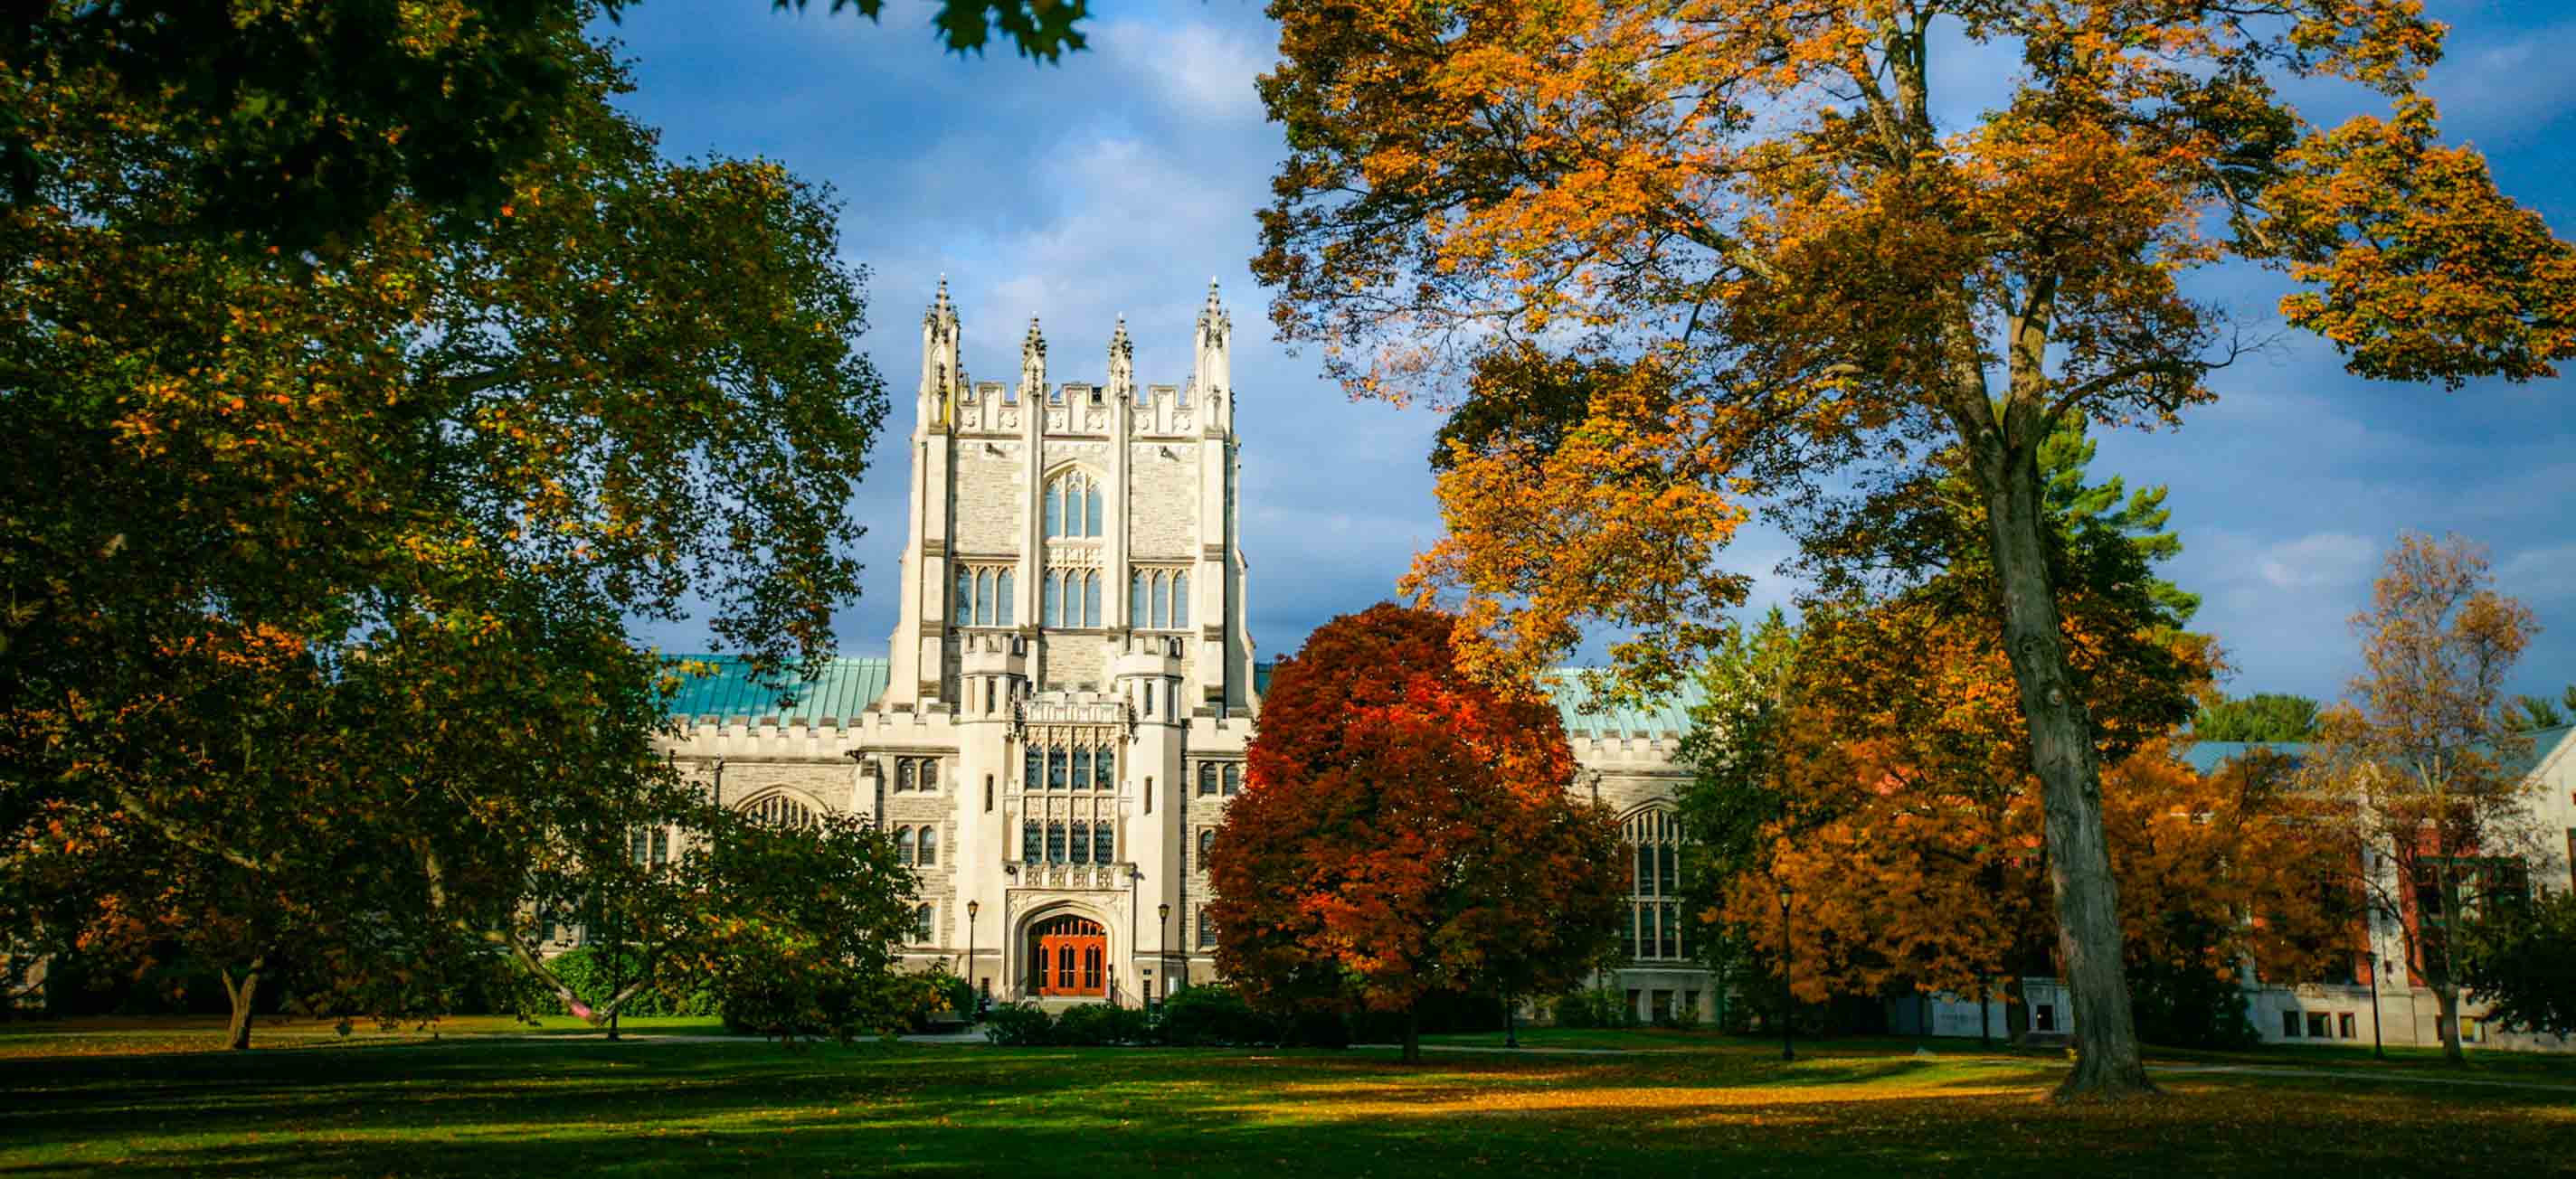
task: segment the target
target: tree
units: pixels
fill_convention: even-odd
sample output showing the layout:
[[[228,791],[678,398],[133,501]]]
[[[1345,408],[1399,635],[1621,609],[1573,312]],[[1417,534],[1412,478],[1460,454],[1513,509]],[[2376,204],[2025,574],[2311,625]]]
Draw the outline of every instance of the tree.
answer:
[[[2306,742],[2316,737],[2319,702],[2304,696],[2275,693],[2258,693],[2243,697],[2225,697],[2212,694],[2202,700],[2192,724],[2192,736],[2202,740],[2232,742]]]
[[[2530,732],[2567,725],[2571,714],[2576,714],[2576,685],[2570,685],[2561,694],[2566,710],[2562,712],[2559,705],[2542,696],[2521,694],[2508,706],[2504,718],[2505,725],[2517,731]]]
[[[174,172],[197,196],[177,217],[108,222],[111,228],[160,236],[184,232],[256,252],[272,247],[289,258],[343,251],[370,233],[372,220],[398,202],[418,204],[453,232],[472,235],[513,202],[515,175],[550,150],[550,122],[564,107],[580,105],[589,80],[561,51],[595,15],[618,19],[633,0],[337,0],[329,4],[266,6],[158,0],[98,4],[51,1],[18,5],[0,24],[0,73],[21,96],[77,88],[156,108],[149,129],[154,165],[132,174],[140,189]],[[980,53],[997,32],[1033,61],[1053,62],[1086,44],[1078,24],[1090,15],[1085,0],[944,0],[931,22],[948,51]],[[37,118],[0,122],[0,178],[14,207],[41,204],[47,184],[81,163]],[[831,0],[830,9],[879,19],[885,0]],[[774,10],[805,9],[812,0],[773,0]]]
[[[601,49],[567,35],[552,46],[579,85],[545,123],[546,150],[510,177],[511,202],[476,241],[443,233],[427,196],[387,206],[365,241],[294,274],[186,233],[128,233],[118,225],[184,225],[205,203],[168,93],[61,84],[0,100],[49,150],[38,201],[2,223],[1,426],[22,448],[0,496],[0,888],[10,943],[75,944],[131,920],[136,938],[172,930],[238,970],[246,1007],[281,968],[335,1009],[410,1013],[433,1001],[443,963],[488,959],[522,912],[534,863],[579,816],[604,812],[620,825],[662,821],[676,776],[650,745],[664,718],[660,662],[628,643],[626,617],[672,615],[703,594],[723,634],[772,667],[829,650],[829,605],[856,591],[855,524],[841,512],[886,407],[881,381],[849,342],[865,325],[857,273],[838,262],[831,198],[766,163],[662,161],[649,134],[609,105],[624,81]]]
[[[2435,991],[2445,1056],[2461,1063],[2458,1012],[2462,975],[2453,927],[2477,909],[2528,891],[2519,856],[2529,841],[2526,782],[2516,767],[2531,741],[2503,724],[2499,704],[2510,669],[2538,629],[2528,608],[2494,590],[2484,548],[2455,535],[2441,540],[2407,532],[2390,553],[2369,607],[2351,617],[2352,629],[2361,637],[2364,670],[2350,681],[2351,701],[2328,712],[2309,772],[2316,792],[2359,874],[2350,887],[2363,894],[2373,913],[2399,931],[2408,970]]]
[[[1739,877],[1764,870],[1766,837],[1786,816],[1790,797],[1781,777],[1788,767],[1789,725],[1795,716],[1792,692],[1800,636],[1775,606],[1751,632],[1731,631],[1700,674],[1705,703],[1694,710],[1678,754],[1693,776],[1675,791],[1675,816],[1684,834],[1680,882],[1685,920],[1691,923],[1690,949],[1717,974],[1721,990],[1739,966],[1746,945],[1742,932],[1720,921],[1727,892]]]
[[[1420,1062],[1415,1007],[1427,996],[1447,992],[1512,996],[1555,993],[1577,982],[1606,946],[1624,893],[1615,823],[1605,809],[1569,797],[1575,766],[1555,707],[1534,691],[1500,689],[1465,675],[1456,663],[1449,616],[1382,604],[1329,622],[1276,669],[1247,759],[1247,787],[1228,809],[1209,858],[1219,968],[1258,1009],[1403,1012],[1406,1063]]]
[[[2515,903],[2493,905],[2463,927],[2457,965],[2460,983],[2488,1005],[2488,1018],[2504,1026],[2566,1038],[2576,1035],[2576,893],[2561,891]]]
[[[1453,459],[1439,489],[1449,534],[1416,564],[1414,592],[1457,594],[1482,666],[1544,667],[1596,621],[1633,636],[1611,650],[1638,688],[1673,682],[1722,631],[1712,620],[1746,585],[1715,557],[1757,503],[1801,510],[1853,487],[1859,505],[1809,549],[1865,553],[1958,462],[1982,506],[2001,592],[1988,613],[2010,659],[2045,805],[2060,945],[2088,1049],[2061,1092],[2110,1095],[2149,1088],[2131,1034],[2095,747],[2049,570],[2040,452],[2067,420],[2164,425],[2213,396],[2205,378],[2238,350],[2218,310],[2184,294],[2183,274],[2235,256],[2282,269],[2304,288],[2282,304],[2290,323],[2331,339],[2358,374],[2402,380],[2541,377],[2576,344],[2576,253],[2497,190],[2477,153],[2439,145],[2435,112],[2418,87],[2442,34],[2413,4],[2304,2],[1964,6],[1897,0],[1785,6],[1741,0],[1533,5],[1472,0],[1406,5],[1277,2],[1282,61],[1259,85],[1288,142],[1254,269],[1277,289],[1272,318],[1287,341],[1314,343],[1355,395],[1456,401],[1539,374],[1579,374],[1582,416],[1555,433],[1504,431]],[[1935,122],[1938,53],[2016,55],[2011,96],[1959,126]],[[2327,130],[2303,125],[2278,82],[2340,79],[2389,98],[2394,110]]]

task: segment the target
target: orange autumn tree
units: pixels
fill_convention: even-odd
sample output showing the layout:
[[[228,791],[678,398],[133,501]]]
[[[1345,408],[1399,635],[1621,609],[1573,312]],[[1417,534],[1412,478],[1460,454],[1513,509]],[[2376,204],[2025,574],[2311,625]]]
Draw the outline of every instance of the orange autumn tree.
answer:
[[[1624,891],[1615,821],[1603,807],[1571,798],[1574,759],[1555,706],[1532,690],[1501,690],[1465,674],[1456,661],[1451,617],[1384,603],[1326,624],[1276,670],[1247,759],[1248,781],[1219,828],[1209,860],[1219,969],[1262,1009],[1404,1013],[1404,1060],[1420,1061],[1415,1006],[1438,992],[1521,996],[1559,992],[1573,985],[1606,949]]]
[[[1633,636],[1613,649],[1633,687],[1671,680],[1717,635],[1711,605],[1739,597],[1743,579],[1716,559],[1748,511],[1857,491],[1857,512],[1820,514],[1816,549],[1869,554],[1889,512],[1919,500],[1955,450],[1982,505],[2001,590],[1984,615],[2007,655],[2042,796],[2059,946],[2087,1043],[2064,1094],[2145,1092],[2122,969],[2118,897],[2099,803],[2100,763],[2047,559],[2038,450],[2068,420],[2167,427],[2215,395],[2206,377],[2239,351],[2225,313],[2184,289],[2190,271],[2241,258],[2287,273],[2286,320],[2332,341],[2356,374],[2398,380],[2534,379],[2576,348],[2576,252],[2497,188],[2476,151],[2445,146],[2422,83],[2444,37],[2415,0],[1831,1],[1794,5],[1749,1],[1281,0],[1281,63],[1259,86],[1287,141],[1254,270],[1277,290],[1272,317],[1286,340],[1315,344],[1355,396],[1455,401],[1538,384],[1440,482],[1451,534],[1421,559],[1414,588],[1461,596],[1481,667],[1541,668],[1593,621]],[[2334,82],[2388,105],[2331,129],[2306,123],[2284,92]],[[1946,90],[1954,78],[1992,78],[2002,60],[2009,88],[1991,101]]]
[[[1907,599],[1870,609],[1812,614],[1800,648],[1799,704],[1781,778],[1789,803],[1767,838],[1759,870],[1738,875],[1727,888],[1721,917],[1767,959],[1779,961],[1781,929],[1774,889],[1786,883],[1795,908],[1789,925],[1793,991],[1803,1000],[1927,991],[1991,998],[2013,977],[2054,971],[2041,797],[2017,743],[2017,708],[2004,658],[1972,618]],[[2269,977],[2310,978],[2336,958],[2353,913],[2336,901],[2336,847],[2288,787],[2289,775],[2234,766],[2207,778],[2177,760],[2155,723],[2188,703],[2187,693],[2140,679],[2129,698],[2106,686],[2092,703],[2098,716],[2121,724],[2105,745],[2104,812],[2113,864],[2122,883],[2125,965],[2156,1009],[2148,1025],[2177,1040],[2226,1039],[2242,1016],[2209,1009],[2211,995],[2232,996],[2234,971],[2250,956]],[[2120,669],[2090,658],[2078,665],[2096,686],[2118,679]]]

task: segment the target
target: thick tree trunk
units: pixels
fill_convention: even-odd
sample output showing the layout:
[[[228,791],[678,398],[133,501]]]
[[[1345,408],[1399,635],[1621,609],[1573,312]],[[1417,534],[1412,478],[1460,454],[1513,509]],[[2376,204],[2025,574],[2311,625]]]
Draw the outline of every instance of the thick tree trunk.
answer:
[[[1421,1064],[1418,1013],[1412,1008],[1408,1008],[1405,1014],[1402,1045],[1401,1062],[1408,1064]]]
[[[228,1050],[245,1050],[249,1048],[258,986],[265,959],[253,960],[236,985],[230,970],[222,971],[219,976],[227,992],[231,1010],[227,1041]]]
[[[2047,565],[2044,516],[2036,460],[2036,422],[2013,422],[2031,441],[2009,451],[1991,437],[1978,447],[1977,463],[1985,491],[2003,614],[2003,634],[2030,732],[2034,769],[2042,783],[2049,871],[2058,912],[2059,948],[2084,1049],[2057,1097],[2118,1097],[2155,1091],[2143,1069],[2123,965],[2123,943],[2102,815],[2096,747],[2088,711],[2073,682]]]
[[[2446,1064],[2465,1066],[2465,1054],[2460,1038],[2459,1003],[2459,986],[2455,983],[2444,981],[2434,983],[2433,989],[2437,1002],[2438,1030]]]

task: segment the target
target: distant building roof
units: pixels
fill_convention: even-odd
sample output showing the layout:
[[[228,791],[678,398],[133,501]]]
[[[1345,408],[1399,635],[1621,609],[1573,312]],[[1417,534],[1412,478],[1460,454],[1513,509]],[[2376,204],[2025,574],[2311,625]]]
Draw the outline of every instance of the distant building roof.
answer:
[[[1697,678],[1686,679],[1675,691],[1637,704],[1585,711],[1599,700],[1584,684],[1583,673],[1591,669],[1570,667],[1555,669],[1551,674],[1550,695],[1558,706],[1568,735],[1607,738],[1636,734],[1684,734],[1692,728],[1691,712],[1707,703],[1705,691]]]
[[[785,688],[755,682],[749,663],[737,655],[667,655],[666,662],[696,662],[714,665],[712,673],[685,677],[670,707],[671,715],[695,722],[754,722],[774,716],[783,721],[803,718],[810,723],[852,720],[885,691],[890,681],[890,662],[881,658],[837,658],[827,661],[815,676]]]
[[[2258,750],[2273,752],[2296,761],[2303,759],[2311,745],[2304,742],[2263,742],[2186,740],[2178,743],[2177,757],[2204,777],[2215,772],[2223,765]]]

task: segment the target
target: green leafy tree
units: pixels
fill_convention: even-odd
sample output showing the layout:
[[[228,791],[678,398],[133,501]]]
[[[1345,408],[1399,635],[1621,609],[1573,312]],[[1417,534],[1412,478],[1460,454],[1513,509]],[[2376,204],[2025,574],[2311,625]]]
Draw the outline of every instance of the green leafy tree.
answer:
[[[2520,695],[2505,708],[2504,722],[2506,727],[2518,732],[2530,732],[2569,724],[2569,716],[2576,713],[2576,685],[2569,685],[2561,695],[2565,710],[2561,710],[2560,704],[2542,696]]]
[[[2201,700],[2192,723],[2192,735],[2201,740],[2235,742],[2306,742],[2318,736],[2319,703],[2310,697],[2276,693],[2258,693],[2242,697],[2225,697],[2212,694]]]
[[[2462,984],[2488,1006],[2488,1018],[2504,1026],[2566,1038],[2576,1035],[2576,893],[2561,891],[2489,906],[2462,929],[2458,971]]]
[[[1791,696],[1800,636],[1776,607],[1749,633],[1740,629],[1730,634],[1700,674],[1705,702],[1692,713],[1692,728],[1683,738],[1679,752],[1693,776],[1675,791],[1675,812],[1684,833],[1681,884],[1693,950],[1724,981],[1742,967],[1743,939],[1718,921],[1725,895],[1737,876],[1763,870],[1763,839],[1788,812],[1781,780],[1793,707]]]
[[[343,0],[312,4],[264,4],[225,0],[32,0],[0,19],[0,75],[20,97],[86,89],[144,117],[122,123],[137,147],[136,167],[124,180],[138,192],[175,181],[191,198],[156,215],[121,205],[109,228],[160,238],[183,233],[257,252],[272,247],[291,259],[352,249],[379,215],[398,203],[420,205],[449,233],[479,235],[513,202],[517,173],[552,150],[551,121],[584,102],[591,80],[562,50],[594,17],[619,18],[638,0]],[[1084,47],[1085,0],[942,0],[931,24],[947,50],[979,53],[998,36],[1032,60],[1050,62]],[[80,150],[52,134],[46,119],[0,118],[0,180],[15,207],[39,206],[62,173],[81,169]],[[879,19],[885,0],[831,0],[830,9]],[[813,0],[773,0],[774,10],[806,9]]]
[[[0,896],[11,946],[99,941],[142,949],[172,929],[236,971],[244,1011],[278,974],[326,1008],[392,1015],[436,1009],[449,967],[494,963],[552,841],[602,812],[616,828],[665,820],[676,779],[649,740],[664,720],[660,662],[630,646],[623,623],[711,600],[716,630],[770,668],[829,650],[829,608],[858,585],[845,504],[886,408],[881,381],[849,343],[865,326],[857,273],[838,262],[832,198],[764,162],[669,162],[609,101],[626,83],[604,51],[567,30],[549,44],[575,88],[544,122],[544,148],[511,174],[505,214],[479,241],[444,234],[433,194],[397,193],[362,242],[291,274],[189,232],[129,232],[138,223],[184,227],[207,202],[174,93],[65,77],[0,95],[0,109],[46,145],[37,199],[0,224],[0,365],[8,373],[0,420],[24,459],[0,493]]]

